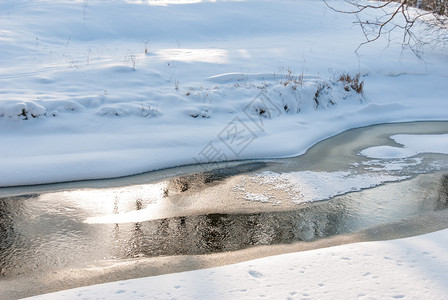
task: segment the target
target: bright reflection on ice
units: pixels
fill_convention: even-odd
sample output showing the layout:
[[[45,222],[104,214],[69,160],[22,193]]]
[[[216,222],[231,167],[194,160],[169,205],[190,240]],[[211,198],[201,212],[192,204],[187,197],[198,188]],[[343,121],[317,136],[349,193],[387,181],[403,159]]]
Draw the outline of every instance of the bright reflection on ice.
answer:
[[[163,50],[156,51],[156,53],[162,60],[169,61],[179,61],[191,63],[196,62],[223,64],[228,63],[228,55],[226,50],[220,49],[165,49]]]
[[[5,42],[9,42],[14,40],[13,35],[13,33],[11,31],[7,30],[0,30],[0,41]]]
[[[163,198],[167,183],[162,182],[156,184],[138,185],[126,187],[104,189],[78,190],[44,194],[39,197],[39,201],[45,201],[50,202],[54,201],[70,203],[70,206],[75,207],[83,211],[86,217],[86,223],[121,223],[138,222],[142,217],[142,212],[149,212],[151,216],[144,216],[143,219],[151,218],[155,211],[152,206],[157,203]]]
[[[202,0],[126,0],[126,2],[134,4],[142,4],[158,6],[163,6],[175,4],[191,4],[205,2]],[[209,2],[216,2],[214,1],[206,1]]]

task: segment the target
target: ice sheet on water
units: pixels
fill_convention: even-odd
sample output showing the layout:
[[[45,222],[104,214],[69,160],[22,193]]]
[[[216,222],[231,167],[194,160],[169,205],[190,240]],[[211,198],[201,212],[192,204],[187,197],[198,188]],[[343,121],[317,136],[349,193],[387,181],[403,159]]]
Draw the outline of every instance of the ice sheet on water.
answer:
[[[399,135],[390,136],[393,140],[402,145],[402,147],[384,146],[369,147],[361,151],[360,154],[369,158],[386,159],[408,158],[421,153],[433,153],[448,154],[448,134],[432,135],[419,135],[399,134]]]
[[[349,170],[348,171],[328,172],[303,171],[299,172],[279,173],[268,171],[253,175],[239,185],[239,189],[234,192],[254,195],[249,191],[257,191],[257,197],[250,197],[244,196],[243,199],[250,201],[272,202],[283,199],[288,199],[296,204],[300,203],[326,200],[343,194],[377,186],[387,182],[399,181],[409,178],[408,176],[399,176],[388,174],[384,172],[371,172],[359,173]],[[262,201],[263,199],[268,201]]]

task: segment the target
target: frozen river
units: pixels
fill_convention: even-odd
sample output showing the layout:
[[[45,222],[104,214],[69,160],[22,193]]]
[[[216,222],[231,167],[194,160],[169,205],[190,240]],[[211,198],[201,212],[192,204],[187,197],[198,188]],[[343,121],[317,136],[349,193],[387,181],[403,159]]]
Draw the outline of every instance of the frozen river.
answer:
[[[403,150],[412,151],[389,137],[397,135],[443,135],[448,133],[448,122],[420,122],[381,125],[350,130],[315,145],[302,156],[282,159],[225,163],[213,166],[190,166],[170,169],[119,179],[0,189],[0,294],[15,298],[58,289],[51,286],[52,278],[71,270],[83,270],[76,273],[85,278],[90,270],[103,270],[103,281],[125,278],[126,274],[107,276],[107,268],[119,264],[181,255],[186,257],[246,249],[268,245],[300,245],[339,235],[351,234],[446,209],[448,196],[448,154],[421,151],[401,156]],[[28,287],[19,291],[13,291],[22,282],[38,283],[39,287]],[[389,238],[380,230],[372,239]],[[164,271],[154,270],[154,274]]]

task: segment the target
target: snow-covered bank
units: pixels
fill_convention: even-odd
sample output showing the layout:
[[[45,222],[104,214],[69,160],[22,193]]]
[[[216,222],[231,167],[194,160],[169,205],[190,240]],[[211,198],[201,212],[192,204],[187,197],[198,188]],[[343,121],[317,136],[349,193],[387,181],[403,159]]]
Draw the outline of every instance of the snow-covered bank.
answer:
[[[0,186],[20,185],[123,176],[173,166],[223,160],[288,156],[300,154],[320,140],[348,129],[377,123],[422,120],[447,120],[447,55],[438,47],[427,48],[424,62],[402,50],[397,40],[382,40],[361,49],[359,58],[353,51],[364,38],[350,16],[338,14],[330,10],[321,1],[206,1],[172,2],[148,1],[81,2],[20,0],[0,4],[2,28],[0,35],[0,167]],[[364,94],[359,94],[337,78],[344,73],[354,76],[359,73],[364,81]]]
[[[424,298],[441,299],[446,298],[448,280],[446,276],[448,261],[446,254],[448,250],[448,229],[416,237],[396,240],[353,244],[270,257],[222,267],[116,282],[64,291],[35,297],[31,299],[135,299],[140,298],[163,299],[256,299],[263,297],[270,299],[379,299],[399,299],[403,298],[420,299]]]

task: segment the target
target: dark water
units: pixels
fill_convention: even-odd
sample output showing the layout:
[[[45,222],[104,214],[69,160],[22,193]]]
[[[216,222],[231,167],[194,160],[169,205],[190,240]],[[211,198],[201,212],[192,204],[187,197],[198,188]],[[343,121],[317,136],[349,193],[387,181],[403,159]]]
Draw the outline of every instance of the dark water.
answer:
[[[64,190],[56,192],[9,196],[0,198],[0,275],[5,278],[40,272],[49,272],[64,268],[91,266],[100,261],[171,255],[200,254],[237,250],[258,245],[268,245],[306,241],[342,233],[353,232],[374,225],[383,224],[422,213],[446,208],[448,197],[448,172],[447,166],[430,169],[431,161],[448,162],[447,155],[426,155],[422,160],[423,169],[401,171],[413,175],[409,180],[381,185],[373,188],[341,195],[326,201],[297,205],[292,209],[263,211],[259,210],[249,213],[218,213],[179,215],[168,218],[153,218],[147,221],[130,221],[123,223],[91,224],[85,220],[101,213],[114,214],[143,211],[155,203],[167,201],[184,193],[200,196],[203,189],[221,183],[237,174],[280,168],[277,163],[255,162],[245,163],[235,167],[174,177],[163,181],[163,187],[151,186],[150,190],[133,191],[142,187],[121,187],[111,194],[109,190],[100,188],[81,190]],[[340,149],[357,148],[356,144],[343,148],[354,140],[343,135],[323,142],[323,149],[317,145],[311,150],[323,155],[322,151],[334,151]],[[347,153],[345,160],[329,155],[324,157],[334,169],[337,162],[346,165],[359,157],[351,150],[352,160]],[[285,160],[284,168],[296,170],[299,163],[295,159]],[[322,168],[321,160],[317,160],[315,165],[308,164],[307,169]],[[328,146],[333,140],[335,146],[329,150]]]

